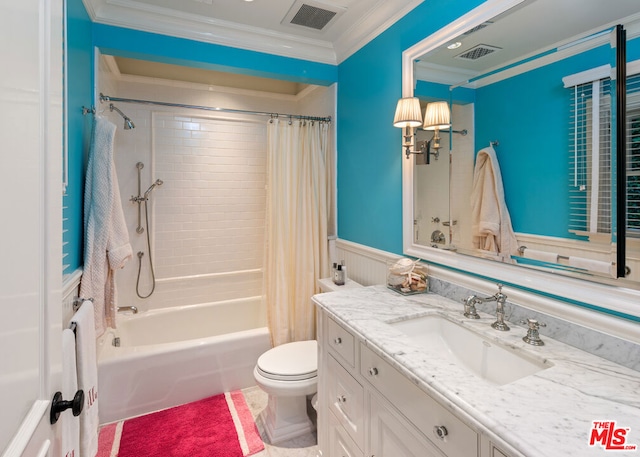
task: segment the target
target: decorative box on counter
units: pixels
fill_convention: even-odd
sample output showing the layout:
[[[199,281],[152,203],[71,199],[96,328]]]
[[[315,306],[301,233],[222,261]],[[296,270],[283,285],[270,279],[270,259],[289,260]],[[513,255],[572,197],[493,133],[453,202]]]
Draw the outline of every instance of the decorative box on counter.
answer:
[[[428,265],[420,264],[419,260],[413,260],[406,258],[402,258],[396,261],[387,261],[387,286],[391,289],[399,293],[406,295],[428,292]]]

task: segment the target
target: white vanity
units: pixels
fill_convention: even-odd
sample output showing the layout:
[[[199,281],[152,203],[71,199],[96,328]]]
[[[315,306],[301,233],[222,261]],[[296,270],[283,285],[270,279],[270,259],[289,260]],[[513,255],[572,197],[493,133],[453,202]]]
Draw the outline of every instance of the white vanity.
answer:
[[[463,318],[463,304],[434,294],[402,296],[381,285],[316,295],[313,299],[318,309],[319,372],[318,395],[318,441],[322,457],[351,457],[458,456],[471,457],[537,456],[544,457],[607,455],[600,443],[589,446],[593,421],[615,421],[618,426],[629,428],[627,444],[640,444],[640,373],[545,337],[543,346],[532,346],[522,341],[527,332],[526,325],[511,325],[511,331],[499,332],[490,327],[496,318],[483,313],[478,320]],[[636,455],[637,451],[616,451],[615,455]]]

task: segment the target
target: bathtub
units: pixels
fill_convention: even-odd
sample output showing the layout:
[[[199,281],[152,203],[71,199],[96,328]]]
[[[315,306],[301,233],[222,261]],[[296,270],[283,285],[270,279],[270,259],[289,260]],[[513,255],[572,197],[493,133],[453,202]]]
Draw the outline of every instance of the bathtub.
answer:
[[[108,329],[97,341],[98,365],[99,407],[100,423],[104,424],[182,404],[224,392],[255,385],[253,369],[259,356],[271,347],[260,296],[241,299],[155,310],[137,314],[122,313],[118,315],[116,329]],[[115,337],[119,343],[119,347],[113,345]]]

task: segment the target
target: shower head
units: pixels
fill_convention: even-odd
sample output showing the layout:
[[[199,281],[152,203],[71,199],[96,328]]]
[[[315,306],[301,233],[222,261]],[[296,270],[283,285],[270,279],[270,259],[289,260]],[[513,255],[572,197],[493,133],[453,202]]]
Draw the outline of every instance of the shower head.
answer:
[[[125,130],[129,130],[135,128],[134,124],[129,117],[124,114],[121,110],[111,103],[109,107],[111,112],[115,111],[121,115],[123,117],[124,121],[124,128]]]
[[[153,183],[152,183],[150,187],[145,191],[144,195],[144,199],[146,200],[148,196],[153,190],[156,186],[161,186],[163,183],[163,181],[159,179],[158,179]]]

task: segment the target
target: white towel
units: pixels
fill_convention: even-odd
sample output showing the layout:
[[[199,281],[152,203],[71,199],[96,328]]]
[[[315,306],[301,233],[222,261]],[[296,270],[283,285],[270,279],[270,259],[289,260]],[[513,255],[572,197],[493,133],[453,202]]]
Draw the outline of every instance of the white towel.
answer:
[[[500,169],[494,149],[490,147],[480,150],[477,156],[474,173],[471,197],[473,244],[475,248],[496,253],[504,261],[510,260],[511,255],[517,255],[518,244],[512,227],[509,213],[506,205]]]
[[[78,385],[76,363],[76,341],[74,332],[68,328],[62,331],[62,399],[72,400],[78,389]],[[62,456],[80,456],[80,450],[79,445],[80,437],[80,421],[79,417],[73,416],[70,410],[60,415],[61,430]]]
[[[76,347],[77,355],[78,387],[84,391],[85,399],[84,407],[80,417],[80,457],[94,457],[98,449],[98,429],[99,425],[98,408],[98,381],[96,347],[96,335],[94,321],[94,307],[91,301],[85,300],[71,320],[77,324],[76,331]]]
[[[528,248],[525,248],[522,256],[526,258],[552,263],[558,263],[558,254],[550,252],[537,250]]]
[[[604,274],[608,276],[615,277],[614,272],[614,268],[611,262],[607,262],[595,260],[572,256],[570,256],[568,261],[569,265],[573,267],[582,269],[597,273]]]
[[[86,176],[84,203],[85,242],[83,274],[81,282],[80,296],[94,299],[96,336],[101,336],[107,326],[115,327],[116,303],[115,278],[115,270],[123,268],[127,260],[133,256],[122,208],[117,177],[113,160],[113,143],[116,126],[107,120],[100,117],[96,117],[93,131]]]

